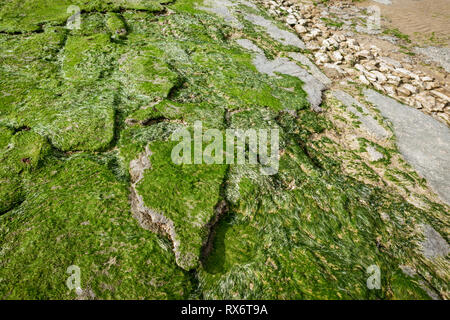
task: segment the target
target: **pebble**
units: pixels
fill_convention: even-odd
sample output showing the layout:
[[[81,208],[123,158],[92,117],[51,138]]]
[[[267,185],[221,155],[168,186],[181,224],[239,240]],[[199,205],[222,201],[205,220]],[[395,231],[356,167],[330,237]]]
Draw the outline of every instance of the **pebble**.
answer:
[[[307,33],[307,29],[302,25],[300,24],[296,24],[294,28],[297,33],[299,34],[303,34]]]
[[[380,84],[384,84],[387,80],[387,77],[382,73],[378,71],[372,71],[372,73],[376,76],[377,80]]]
[[[431,93],[437,97],[440,98],[445,101],[450,102],[450,97],[447,95],[441,92],[436,90],[432,90]]]
[[[321,64],[325,64],[325,63],[329,62],[329,57],[325,53],[318,52],[315,56],[317,63]]]
[[[370,85],[370,83],[367,79],[362,73],[359,77],[360,82],[366,85]]]

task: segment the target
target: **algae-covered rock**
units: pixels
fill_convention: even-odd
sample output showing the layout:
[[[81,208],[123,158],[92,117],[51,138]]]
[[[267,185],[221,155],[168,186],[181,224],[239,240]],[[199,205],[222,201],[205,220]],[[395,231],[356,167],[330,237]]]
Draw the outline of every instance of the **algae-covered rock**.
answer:
[[[85,81],[96,80],[104,76],[112,66],[114,61],[111,53],[114,49],[113,45],[110,41],[109,35],[100,33],[88,36],[72,36],[68,38],[64,48],[64,53],[62,70],[65,79],[72,81]]]
[[[111,35],[113,39],[118,39],[123,38],[126,34],[127,33],[126,26],[121,16],[116,13],[108,13],[106,17],[106,24],[108,29],[111,33]]]
[[[72,14],[67,10],[70,5],[75,3],[77,1],[65,0],[58,1],[46,0],[41,0],[37,1],[31,0],[5,0],[0,5],[0,31],[7,32],[22,32],[35,31],[40,29],[43,23],[61,23],[66,21]]]
[[[17,177],[10,176],[3,172],[1,172],[0,175],[0,215],[7,211],[11,209],[23,200],[23,195],[21,183],[20,179]]]
[[[18,127],[27,125],[27,118],[32,119],[40,118],[35,114],[27,114],[22,108],[32,103],[36,100],[43,99],[47,102],[51,99],[51,92],[58,84],[58,67],[56,61],[59,50],[64,41],[65,33],[61,28],[48,28],[42,33],[23,36],[0,35],[0,81],[1,85],[0,96],[0,113],[1,117],[0,122],[12,127]],[[39,102],[39,110],[42,110],[44,103]]]
[[[56,1],[50,0],[5,0],[0,5],[0,31],[13,33],[14,32],[27,32],[40,30],[42,25],[47,23],[52,24],[65,24],[70,17],[80,14],[81,10],[88,11],[108,11],[106,10],[116,11],[122,9],[144,10],[152,12],[157,11],[161,11],[164,7],[160,4],[170,2],[167,0],[112,0],[108,1],[98,0],[91,1],[83,0],[60,0]]]
[[[130,94],[134,94],[141,98],[149,99],[149,101],[166,98],[169,94],[172,88],[176,86],[179,80],[178,74],[172,70],[168,64],[161,58],[163,51],[156,46],[149,46],[144,48],[141,52],[128,52],[121,60],[120,71],[124,73],[125,77],[125,90]]]
[[[65,31],[51,28],[42,33],[29,36],[17,37],[5,36],[0,43],[4,63],[0,71],[2,75],[2,91],[0,97],[0,106],[1,122],[18,128],[25,126],[33,128],[40,133],[48,137],[52,144],[62,150],[94,150],[107,147],[113,136],[115,116],[113,84],[100,81],[112,66],[112,55],[113,47],[107,34],[97,34],[86,37],[78,36],[68,37],[62,61],[62,79],[58,70],[58,55],[64,41]],[[90,82],[89,87],[84,87],[78,82]],[[63,78],[74,82],[62,84]]]
[[[28,171],[37,168],[42,160],[46,157],[50,151],[50,146],[46,139],[37,133],[30,131],[20,131],[13,136],[7,146],[0,151],[0,157],[2,161],[1,169],[5,171],[10,171],[10,174],[19,173],[25,170]]]
[[[78,88],[68,87],[69,91],[64,94],[53,103],[52,110],[52,114],[45,129],[54,146],[64,151],[75,150],[97,150],[105,149],[109,146],[114,136],[115,120],[115,112],[114,103],[115,95],[114,91],[100,86],[101,92],[86,90],[80,92]]]
[[[42,299],[57,298],[73,299],[78,295],[66,286],[66,281],[70,274],[66,273],[68,267],[75,265],[79,267],[81,279],[80,286],[82,290],[80,298],[110,298],[126,299],[130,298],[171,299],[186,297],[191,287],[189,276],[176,266],[173,255],[164,242],[155,235],[141,228],[129,213],[128,192],[126,185],[119,183],[107,168],[89,160],[80,158],[50,166],[36,175],[27,185],[28,200],[14,210],[0,217],[0,238],[3,256],[9,257],[0,261],[0,295],[3,299],[26,298]]]
[[[421,255],[418,248],[403,248],[401,239],[412,235],[398,231],[395,235],[388,232],[379,215],[384,210],[406,217],[411,216],[424,218],[423,213],[411,206],[396,209],[399,200],[394,198],[387,199],[376,190],[347,179],[342,176],[326,173],[310,155],[294,144],[292,139],[285,148],[285,155],[281,157],[278,176],[260,177],[257,169],[246,166],[231,166],[225,193],[231,205],[230,213],[217,228],[212,251],[199,274],[200,284],[204,297],[214,299],[305,299],[400,298],[427,298],[426,293],[420,288],[419,280],[402,276],[398,265]],[[381,290],[370,290],[365,283],[367,267],[377,265],[383,274]],[[397,288],[393,293],[389,287]]]
[[[210,230],[208,226],[209,222],[213,220],[216,214],[216,206],[222,200],[221,193],[221,186],[227,167],[222,165],[188,165],[176,165],[171,160],[171,153],[175,143],[165,142],[155,142],[149,145],[153,155],[150,158],[151,168],[145,172],[142,181],[137,185],[137,190],[147,207],[162,214],[173,222],[174,232],[174,247],[178,265],[187,270],[192,269],[198,266],[202,248],[206,241]]]
[[[21,179],[16,175],[17,173],[11,170],[11,168],[6,164],[9,162],[7,156],[0,156],[2,160],[2,164],[0,166],[0,214],[5,212],[12,208],[18,203],[22,200],[22,196]],[[0,154],[4,155],[3,154],[7,148],[12,148],[11,140],[14,134],[14,131],[6,127],[0,126]]]
[[[448,298],[448,208],[431,193],[424,180],[402,160],[388,126],[368,104],[351,99],[348,110],[324,94],[316,72],[306,70],[296,54],[304,44],[280,23],[274,22],[257,6],[247,1],[210,1],[206,4],[189,0],[123,0],[5,1],[0,3],[0,297],[4,299],[183,299],[409,299]],[[247,129],[276,131],[278,140],[268,142],[277,165],[268,172],[264,157],[256,157],[250,140],[244,141],[240,150],[244,164],[213,161],[222,155],[236,154],[210,148],[209,142],[230,132]],[[359,126],[356,112],[370,114],[384,138],[375,141]],[[77,6],[80,10],[81,28],[64,28]],[[70,287],[68,269],[80,271],[80,289]],[[370,270],[380,270],[379,289],[369,286]],[[201,132],[202,146],[190,140],[180,149],[181,138],[192,138]],[[367,159],[371,149],[384,156],[376,161]],[[310,110],[320,104],[321,114]],[[205,155],[200,161],[195,160],[198,153]]]
[[[219,129],[223,129],[224,125],[225,109],[218,106],[210,105],[206,103],[180,103],[168,100],[164,100],[150,107],[145,106],[127,117],[127,122],[131,124],[138,123],[145,125],[157,121],[172,120],[186,123],[193,125],[195,121],[202,121],[203,127]]]
[[[9,143],[14,133],[14,131],[8,127],[0,126],[0,150],[6,147]]]

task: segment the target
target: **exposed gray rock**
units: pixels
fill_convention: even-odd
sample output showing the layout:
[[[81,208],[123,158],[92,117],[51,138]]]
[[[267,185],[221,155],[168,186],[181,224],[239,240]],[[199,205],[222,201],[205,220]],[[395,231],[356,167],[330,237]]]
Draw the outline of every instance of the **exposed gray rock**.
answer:
[[[205,6],[198,6],[199,9],[214,13],[220,16],[229,24],[234,27],[238,29],[242,29],[243,25],[239,21],[233,14],[230,8],[237,4],[227,0],[205,0],[204,3]]]
[[[361,122],[363,127],[371,134],[376,138],[380,140],[388,138],[390,136],[389,132],[374,119],[370,114],[366,106],[362,104],[350,95],[340,90],[335,90],[337,91],[333,91],[333,96],[341,102],[346,106],[348,110],[357,116]],[[357,107],[361,108],[363,112],[360,112]]]
[[[242,47],[246,49],[257,53],[261,55],[264,55],[264,51],[256,45],[251,41],[247,39],[237,39],[236,42]]]
[[[439,257],[443,257],[447,256],[450,252],[450,247],[447,243],[438,232],[429,225],[423,225],[423,230],[425,239],[422,243],[423,252],[425,256],[429,259],[433,259]]]
[[[401,68],[402,66],[400,62],[396,60],[389,57],[380,57],[377,59],[389,65],[394,67],[395,68]]]
[[[367,89],[363,91],[366,99],[372,103],[381,111],[382,115],[392,122],[397,140],[397,144],[400,151],[408,162],[425,178],[436,193],[448,204],[450,203],[450,130],[447,126],[418,110],[402,104],[373,90]]]
[[[289,56],[296,61],[308,67],[308,71],[318,80],[328,87],[332,82],[321,70],[304,55],[300,53],[295,52],[291,52],[290,51]]]
[[[379,38],[379,39],[387,41],[393,44],[396,44],[398,42],[398,38],[397,38],[393,36],[385,35],[381,35],[377,37]]]
[[[252,8],[257,9],[256,5],[248,1],[244,0],[233,1],[227,0],[205,0],[203,4],[206,6],[198,6],[199,9],[214,13],[220,16],[229,24],[234,27],[238,29],[242,29],[243,25],[239,21],[234,15],[235,9],[233,8],[241,4],[242,4]]]
[[[287,58],[277,58],[273,60],[268,60],[261,49],[258,47],[251,41],[247,39],[239,39],[235,41],[242,47],[255,52],[256,54],[253,60],[253,63],[259,72],[272,76],[276,76],[276,73],[279,73],[293,76],[298,78],[304,82],[303,89],[308,94],[307,98],[314,111],[321,111],[320,105],[322,101],[322,91],[326,89],[325,85],[314,77],[307,71],[299,66],[294,62]]]
[[[413,50],[417,53],[422,54],[429,58],[429,60],[433,61],[440,64],[446,71],[450,73],[450,48],[446,47],[441,48],[439,47],[435,47],[429,46],[431,47],[421,48],[418,47]]]
[[[265,28],[266,32],[275,40],[285,45],[290,45],[298,47],[302,49],[306,49],[304,42],[299,39],[298,36],[293,33],[279,28],[271,21],[266,19],[261,16],[254,14],[248,14],[243,17],[252,23],[261,27]]]
[[[372,29],[364,26],[358,25],[357,24],[356,28],[355,28],[357,32],[361,33],[365,33],[371,35],[376,35],[381,33],[381,29]]]

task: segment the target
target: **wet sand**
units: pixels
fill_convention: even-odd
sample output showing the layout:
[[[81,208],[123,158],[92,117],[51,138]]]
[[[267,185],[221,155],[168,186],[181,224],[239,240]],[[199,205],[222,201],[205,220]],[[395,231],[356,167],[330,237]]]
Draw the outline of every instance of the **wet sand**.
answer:
[[[384,25],[389,28],[397,28],[401,32],[409,36],[411,40],[419,44],[426,45],[437,45],[450,46],[450,0],[390,0],[391,4],[383,4],[379,2],[388,2],[386,1],[367,0],[357,4],[361,6],[377,5],[380,7]]]

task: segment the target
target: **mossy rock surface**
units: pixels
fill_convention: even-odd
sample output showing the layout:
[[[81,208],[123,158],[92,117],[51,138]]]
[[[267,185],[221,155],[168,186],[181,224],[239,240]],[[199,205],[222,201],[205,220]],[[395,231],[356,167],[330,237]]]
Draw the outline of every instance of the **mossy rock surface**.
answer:
[[[134,10],[159,11],[164,8],[161,4],[169,2],[168,0],[109,0],[105,1],[101,0],[60,0],[56,1],[50,0],[37,0],[39,1],[29,0],[22,1],[16,0],[4,0],[0,6],[0,31],[12,33],[17,32],[27,32],[40,30],[42,25],[47,24],[65,24],[68,18],[76,14],[79,10],[88,11],[105,11]]]
[[[37,173],[32,179],[27,181],[27,198],[21,205],[1,217],[0,231],[2,242],[2,255],[0,277],[0,295],[5,299],[23,298],[44,299],[69,299],[77,297],[75,292],[68,292],[65,281],[71,275],[66,273],[67,268],[73,264],[81,268],[81,284],[86,298],[121,299],[141,298],[152,299],[169,299],[186,298],[191,290],[190,277],[176,265],[169,245],[155,235],[141,228],[129,213],[128,192],[126,185],[119,183],[107,168],[80,156],[80,157],[46,167]]]
[[[153,154],[150,158],[152,168],[145,172],[144,177],[136,189],[142,197],[147,207],[162,213],[174,223],[176,238],[180,243],[177,249],[177,260],[179,265],[188,270],[198,267],[203,245],[207,240],[210,231],[207,227],[208,223],[214,220],[217,204],[222,200],[221,193],[221,187],[227,168],[223,165],[178,165],[173,163],[171,159],[171,153],[176,143],[166,142],[157,142],[149,144]]]

